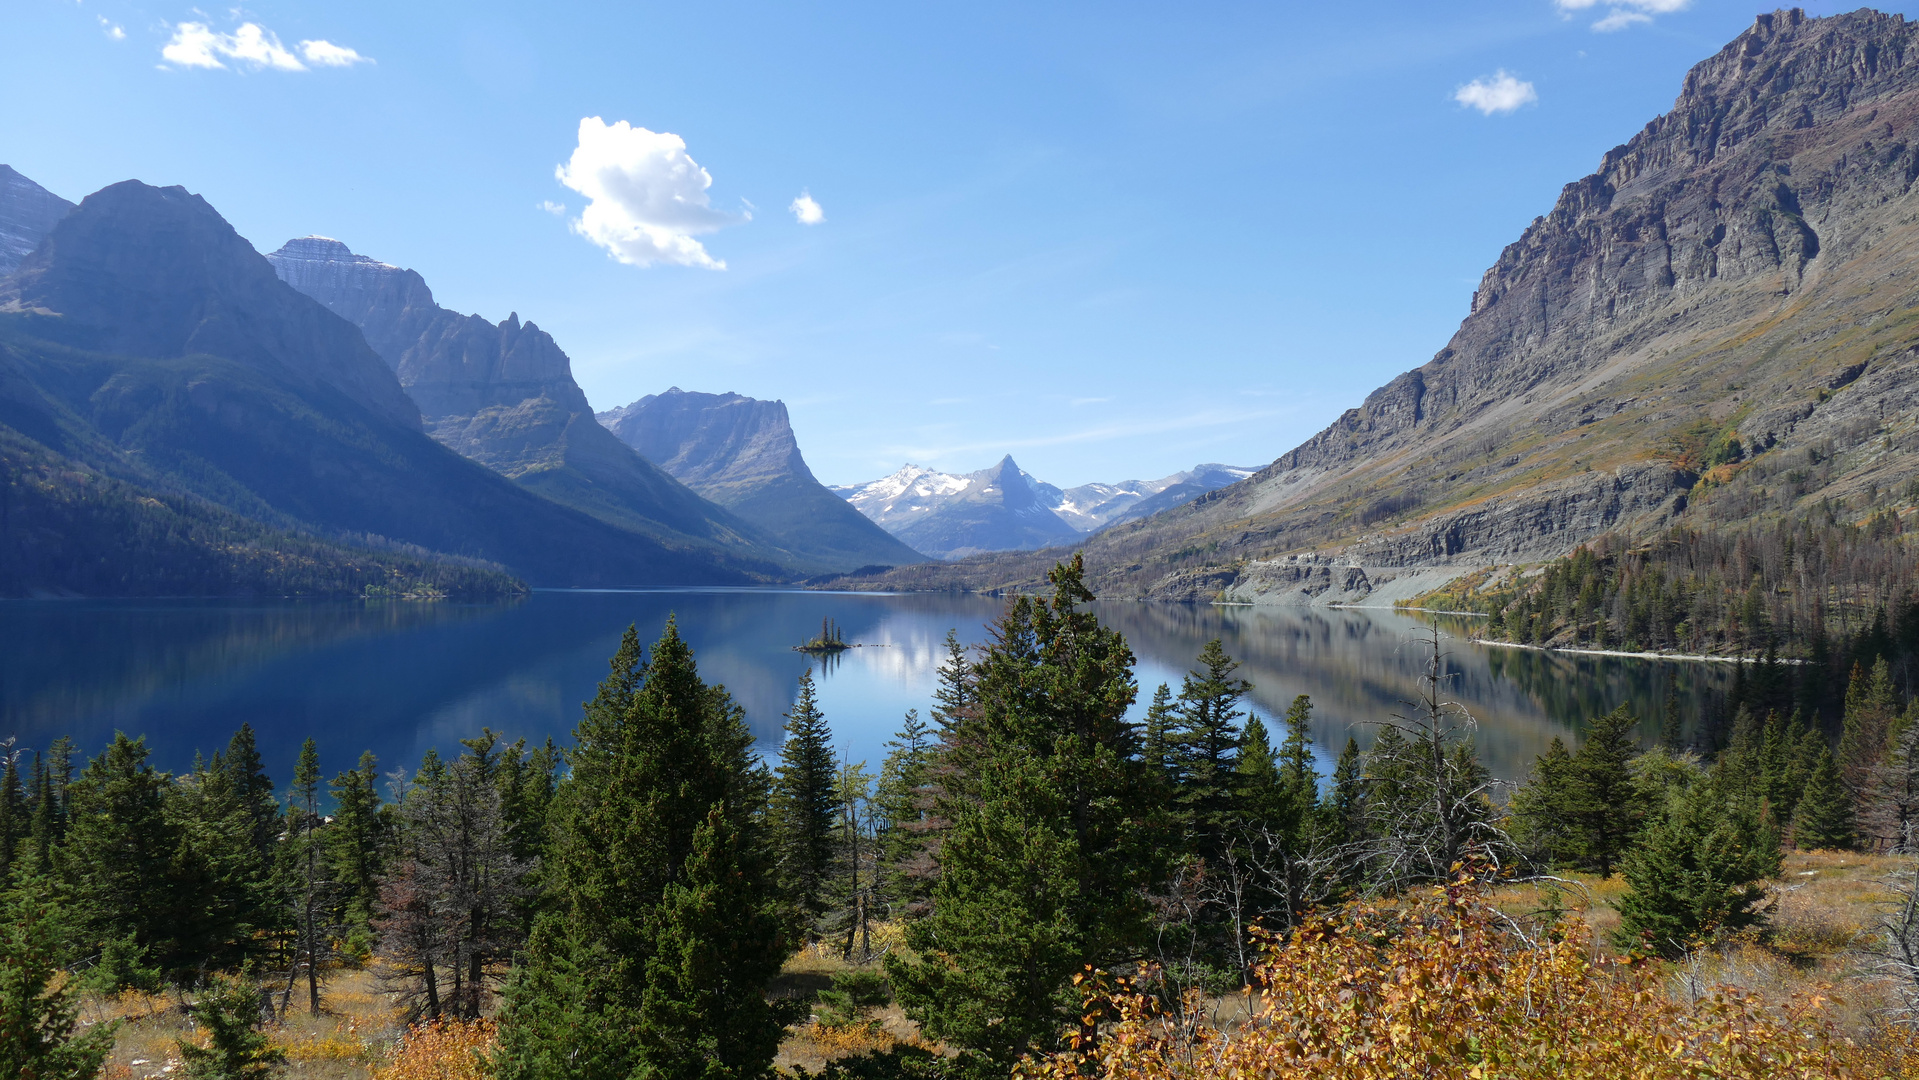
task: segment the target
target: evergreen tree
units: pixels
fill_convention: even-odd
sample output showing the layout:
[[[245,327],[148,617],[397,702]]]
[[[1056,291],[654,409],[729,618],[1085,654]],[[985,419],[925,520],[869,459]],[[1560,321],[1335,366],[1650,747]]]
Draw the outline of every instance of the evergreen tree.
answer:
[[[1239,827],[1236,831],[1257,834],[1265,832],[1282,833],[1288,807],[1287,796],[1266,726],[1256,714],[1248,717],[1241,739],[1241,747],[1235,764],[1238,805],[1235,816]]]
[[[51,866],[53,848],[65,838],[68,815],[68,790],[73,776],[71,740],[62,735],[52,743],[44,762],[37,759],[32,799],[33,817],[30,835],[31,846],[38,864],[43,867]]]
[[[72,901],[84,947],[96,949],[107,942],[130,937],[151,961],[174,979],[188,979],[204,960],[207,944],[201,940],[209,901],[206,877],[186,842],[184,830],[168,811],[167,801],[173,787],[172,778],[149,767],[145,742],[117,734],[112,744],[64,789],[65,838],[55,850],[57,867]]]
[[[1819,755],[1801,796],[1793,822],[1793,844],[1803,849],[1850,849],[1855,841],[1854,802],[1842,781],[1833,754],[1826,752]]]
[[[290,907],[294,931],[294,954],[280,1008],[284,1013],[300,971],[306,972],[309,1012],[314,1015],[320,1014],[320,971],[329,949],[332,928],[328,916],[330,883],[324,858],[323,821],[318,803],[321,775],[316,742],[310,737],[302,745],[288,795],[285,854]]]
[[[9,895],[0,916],[0,1077],[24,1080],[95,1080],[113,1049],[116,1023],[101,1023],[82,1029],[72,983],[56,984],[58,931],[43,891],[33,896],[22,888]]]
[[[1563,865],[1570,857],[1568,805],[1575,799],[1572,756],[1560,738],[1555,736],[1545,754],[1537,756],[1529,781],[1513,795],[1510,808],[1510,829],[1513,839],[1527,856],[1548,867]]]
[[[257,1029],[262,1017],[259,995],[249,978],[221,976],[210,981],[188,1011],[207,1040],[205,1047],[186,1039],[177,1040],[185,1075],[196,1080],[265,1080],[284,1060],[284,1053],[272,1046],[267,1035]]]
[[[245,838],[263,864],[272,859],[281,828],[281,823],[272,779],[266,774],[251,725],[244,722],[229,742],[223,757],[225,785],[234,804],[247,826]]]
[[[19,752],[12,748],[12,739],[0,744],[0,752],[4,757],[4,768],[0,770],[0,889],[11,883],[14,864],[26,850],[31,831],[31,813],[19,772]]]
[[[833,866],[835,911],[832,920],[841,938],[841,955],[845,960],[866,963],[872,958],[870,930],[878,873],[872,815],[872,777],[865,771],[864,762],[842,761],[835,778],[836,811]]]
[[[879,854],[882,870],[880,890],[886,901],[908,907],[925,900],[930,859],[924,859],[930,797],[928,786],[936,755],[930,727],[914,709],[908,709],[896,737],[885,744],[888,750],[876,788],[874,807],[879,819]]]
[[[1170,688],[1165,682],[1157,686],[1144,718],[1143,760],[1151,771],[1156,775],[1172,778],[1174,774],[1174,756],[1170,742],[1171,733],[1178,722]],[[1268,750],[1270,759],[1270,744]]]
[[[625,1080],[629,1076],[745,1080],[767,1073],[786,1017],[763,994],[791,950],[770,841],[763,830],[770,781],[751,756],[752,735],[725,689],[701,682],[690,650],[671,620],[648,658],[630,627],[595,698],[586,708],[548,819],[544,908],[508,991],[492,1067],[500,1080]]]
[[[935,704],[930,711],[931,718],[943,734],[958,725],[969,713],[975,701],[972,666],[968,661],[965,647],[959,642],[956,629],[949,629],[943,644],[947,656],[938,670],[938,684],[935,690]]]
[[[1669,751],[1676,752],[1680,749],[1683,738],[1683,718],[1680,712],[1680,703],[1677,688],[1676,671],[1668,671],[1661,718],[1660,745]]]
[[[839,803],[835,793],[835,769],[830,730],[817,705],[811,669],[800,677],[796,702],[786,714],[785,735],[772,795],[772,826],[778,850],[781,880],[792,899],[802,926],[808,926],[829,907],[828,883],[834,851],[834,825]]]
[[[1350,736],[1337,761],[1326,798],[1320,802],[1316,815],[1316,829],[1325,842],[1336,849],[1364,838],[1363,756],[1354,737]]]
[[[1842,779],[1856,799],[1862,799],[1870,789],[1872,773],[1885,755],[1894,722],[1898,715],[1897,695],[1892,682],[1889,663],[1882,657],[1868,670],[1855,664],[1846,696],[1841,737],[1837,753],[1837,765]]]
[[[1194,853],[1216,856],[1229,843],[1236,800],[1235,767],[1240,738],[1240,721],[1247,715],[1239,706],[1252,684],[1231,675],[1240,665],[1226,654],[1217,637],[1205,645],[1197,660],[1199,667],[1184,675],[1171,730],[1166,734],[1176,780],[1175,802],[1189,831]]]
[[[182,832],[184,848],[175,859],[190,865],[207,886],[204,908],[192,938],[200,969],[239,967],[260,950],[266,935],[283,925],[274,876],[273,851],[258,847],[253,806],[227,766],[227,756],[220,752],[209,765],[197,757],[193,771],[170,787],[166,800],[168,816]]]
[[[1139,736],[1125,716],[1135,697],[1131,650],[1082,606],[1094,598],[1085,587],[1083,561],[1077,557],[1048,574],[1055,591],[1049,602],[1017,597],[993,629],[991,642],[974,668],[973,700],[945,743],[940,813],[952,822],[942,841],[931,914],[907,927],[915,958],[888,957],[888,972],[901,1002],[928,1033],[1003,1065],[1031,1047],[1050,1047],[1064,1027],[1079,1020],[1071,978],[1087,964],[1108,964],[1137,954],[1147,937],[1142,887],[1159,874],[1161,839],[1150,796],[1156,787],[1139,757]]]
[[[1628,890],[1617,903],[1623,921],[1613,937],[1622,948],[1640,948],[1672,958],[1721,933],[1732,932],[1762,921],[1763,913],[1756,908],[1766,893],[1761,880],[1777,872],[1779,856],[1777,837],[1729,806],[1723,785],[1710,778],[1675,793],[1662,814],[1648,824],[1622,864]]]
[[[372,921],[378,906],[380,884],[384,871],[390,819],[383,814],[378,790],[377,758],[369,751],[362,754],[355,768],[337,774],[330,783],[335,809],[334,820],[325,835],[325,856],[328,874],[336,887],[337,921],[345,929],[347,947],[363,955],[371,950],[374,940]]]
[[[1285,719],[1287,736],[1277,756],[1280,792],[1279,821],[1289,843],[1297,848],[1317,805],[1319,777],[1314,762],[1310,723],[1312,704],[1310,697],[1302,694],[1296,696],[1290,705]]]
[[[1634,735],[1639,721],[1626,704],[1591,722],[1586,738],[1572,758],[1573,798],[1566,808],[1570,856],[1582,867],[1609,878],[1643,821],[1644,814],[1629,766],[1638,749]]]

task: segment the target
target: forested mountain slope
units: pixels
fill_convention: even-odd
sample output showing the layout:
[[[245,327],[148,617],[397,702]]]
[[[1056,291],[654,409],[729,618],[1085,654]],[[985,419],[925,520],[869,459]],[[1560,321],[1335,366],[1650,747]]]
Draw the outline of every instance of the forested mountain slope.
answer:
[[[16,434],[23,452],[5,478],[10,490],[47,476],[80,485],[93,473],[132,485],[137,497],[189,497],[268,527],[271,533],[443,553],[500,564],[537,584],[750,583],[779,568],[686,545],[668,545],[551,502],[440,446],[421,431],[418,409],[355,327],[279,281],[268,263],[203,200],[179,188],[155,188],[129,180],[95,193],[61,221],[12,276],[0,279],[0,423]],[[88,515],[39,520],[13,510],[37,505],[28,500],[9,503],[5,556],[32,562],[25,542],[51,528],[84,528]],[[95,573],[91,585],[52,580],[30,585],[51,590],[94,588],[117,575]],[[135,580],[157,565],[121,567],[118,579]],[[58,542],[81,548],[98,538],[71,535]],[[242,531],[219,517],[219,529],[243,540]]]
[[[1816,20],[1795,9],[1759,17],[1750,29],[1688,74],[1675,105],[1561,194],[1487,272],[1456,335],[1432,360],[1371,393],[1364,403],[1254,476],[1162,514],[1105,531],[1082,545],[1101,594],[1182,598],[1363,598],[1388,578],[1425,568],[1428,583],[1476,566],[1555,557],[1604,532],[1643,534],[1681,523],[1701,528],[1816,512],[1843,521],[1912,507],[1919,441],[1919,192],[1919,25],[1868,10]],[[1022,587],[1034,584],[1059,553],[990,556],[892,575],[899,587]]]

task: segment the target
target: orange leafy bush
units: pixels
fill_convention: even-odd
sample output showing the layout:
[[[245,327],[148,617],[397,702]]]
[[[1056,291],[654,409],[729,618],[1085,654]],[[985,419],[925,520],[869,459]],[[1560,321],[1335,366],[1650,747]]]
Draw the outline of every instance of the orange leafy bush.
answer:
[[[408,1031],[392,1061],[374,1072],[374,1080],[486,1080],[484,1055],[493,1046],[496,1030],[495,1022],[483,1019],[469,1022],[441,1020],[418,1024]]]
[[[1725,987],[1691,1003],[1675,1000],[1658,964],[1613,961],[1598,953],[1583,922],[1575,920],[1532,942],[1463,882],[1395,907],[1350,905],[1305,924],[1291,939],[1270,945],[1256,973],[1263,999],[1246,1023],[1223,1030],[1206,1020],[1197,999],[1163,1011],[1126,981],[1089,1001],[1101,1034],[1069,1053],[1023,1067],[1031,1080],[1284,1080],[1333,1077],[1349,1080],[1419,1077],[1516,1080],[1663,1080],[1667,1078],[1859,1078],[1884,1076],[1886,1047],[1859,1047],[1836,1032],[1818,996],[1774,1003]]]

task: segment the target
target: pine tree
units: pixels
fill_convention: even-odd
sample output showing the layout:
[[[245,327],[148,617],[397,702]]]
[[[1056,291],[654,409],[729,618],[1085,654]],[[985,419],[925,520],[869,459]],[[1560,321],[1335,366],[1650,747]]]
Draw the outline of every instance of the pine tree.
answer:
[[[1638,948],[1673,958],[1718,934],[1736,931],[1764,919],[1757,906],[1766,894],[1761,881],[1776,872],[1779,855],[1776,834],[1768,834],[1729,806],[1723,785],[1710,778],[1674,795],[1663,813],[1644,829],[1637,844],[1628,852],[1622,868],[1629,889],[1616,904],[1623,919],[1613,938],[1622,948]]]
[[[183,828],[169,812],[167,802],[174,785],[171,777],[148,766],[146,742],[120,735],[64,789],[65,837],[56,850],[56,864],[73,904],[79,932],[88,948],[130,937],[153,963],[175,979],[189,978],[205,957],[205,943],[200,939],[209,905],[208,884],[187,843]]]
[[[931,859],[925,856],[930,805],[929,780],[936,756],[930,727],[914,709],[908,709],[896,737],[885,744],[888,750],[876,788],[874,806],[879,822],[880,893],[887,901],[907,908],[925,900]]]
[[[1277,756],[1281,798],[1279,820],[1290,845],[1297,848],[1317,805],[1319,776],[1315,767],[1310,723],[1312,706],[1310,696],[1301,694],[1296,696],[1290,705],[1285,719],[1287,734]]]
[[[207,1039],[205,1047],[186,1039],[177,1040],[185,1075],[196,1080],[266,1080],[284,1060],[284,1053],[271,1045],[269,1037],[257,1029],[262,1017],[260,998],[249,977],[219,976],[210,981],[188,1011]]]
[[[51,866],[53,848],[64,839],[68,818],[68,789],[72,780],[72,742],[62,735],[52,743],[43,762],[37,758],[32,798],[33,812],[30,840],[36,861],[42,868]]]
[[[256,815],[259,808],[228,763],[227,754],[217,753],[210,765],[196,757],[193,771],[170,787],[166,798],[169,818],[182,830],[184,847],[175,860],[191,867],[209,891],[190,951],[200,953],[200,968],[238,968],[256,955],[272,933],[284,924],[274,873],[273,850],[259,846]],[[269,781],[266,809],[273,808]]]
[[[1842,780],[1856,799],[1862,799],[1870,789],[1872,774],[1886,752],[1892,727],[1898,714],[1897,695],[1892,682],[1889,664],[1882,656],[1868,671],[1855,664],[1846,696],[1841,737],[1837,753],[1837,764]]]
[[[1548,867],[1556,867],[1568,861],[1570,854],[1568,805],[1574,800],[1572,755],[1559,737],[1554,737],[1545,754],[1537,756],[1529,781],[1513,795],[1510,808],[1510,830],[1514,840],[1529,857]]]
[[[1315,818],[1315,828],[1325,843],[1336,849],[1364,838],[1363,758],[1355,738],[1349,736],[1336,765],[1326,797],[1320,802]]]
[[[82,1029],[72,982],[56,984],[59,971],[56,958],[58,932],[43,893],[31,896],[23,889],[10,894],[0,915],[0,1077],[28,1080],[95,1080],[113,1049],[116,1023],[101,1023]]]
[[[1174,760],[1170,743],[1171,733],[1177,723],[1177,714],[1173,705],[1170,687],[1162,682],[1156,689],[1144,718],[1143,760],[1155,775],[1173,778]]]
[[[4,769],[0,769],[0,888],[4,888],[11,882],[14,865],[26,849],[31,831],[31,813],[19,773],[19,752],[13,749],[11,739],[0,744],[0,755],[4,755]]]
[[[302,745],[289,791],[286,821],[287,842],[284,847],[291,914],[295,933],[294,954],[280,1008],[284,1013],[300,971],[306,974],[309,1010],[314,1016],[320,1014],[320,970],[331,940],[328,912],[330,883],[325,862],[319,796],[321,777],[316,742],[310,737]]]
[[[355,768],[337,774],[330,783],[335,809],[334,821],[325,834],[325,857],[329,876],[334,883],[339,924],[345,928],[347,947],[363,954],[370,951],[374,940],[372,921],[378,907],[380,883],[384,872],[390,819],[382,813],[378,789],[377,758],[369,751],[362,754]]]
[[[786,1017],[763,994],[791,950],[770,840],[763,832],[770,780],[751,758],[752,737],[738,708],[723,689],[701,682],[690,650],[671,619],[650,657],[642,656],[635,630],[629,628],[595,699],[587,706],[548,818],[544,908],[508,991],[492,1067],[500,1080],[626,1080],[629,1076],[745,1080],[767,1073]]]
[[[1130,648],[1088,610],[1083,561],[1078,557],[1048,574],[1055,591],[1049,602],[1017,597],[993,629],[991,643],[974,666],[976,699],[946,744],[940,812],[952,822],[942,841],[931,914],[907,927],[915,958],[888,957],[888,973],[902,1004],[928,1033],[1003,1065],[1031,1047],[1050,1047],[1063,1028],[1080,1020],[1071,979],[1085,964],[1103,965],[1136,955],[1147,938],[1142,886],[1156,878],[1163,864],[1161,832],[1149,796],[1157,788],[1139,757],[1139,738],[1125,716],[1136,695]]]
[[[1593,721],[1579,750],[1572,756],[1573,797],[1566,809],[1569,836],[1568,854],[1580,866],[1609,878],[1643,821],[1644,814],[1629,765],[1638,750],[1634,734],[1639,721],[1626,704]]]
[[[772,795],[772,826],[779,853],[781,879],[793,901],[801,926],[809,926],[829,907],[828,884],[834,850],[833,832],[839,803],[834,788],[836,771],[829,728],[817,705],[811,669],[800,677],[796,702],[786,714],[785,735]]]
[[[1235,814],[1237,833],[1259,834],[1269,832],[1279,835],[1284,832],[1288,806],[1287,795],[1266,726],[1257,715],[1251,715],[1245,724],[1235,768],[1237,775],[1235,786],[1238,802]]]
[[[1817,756],[1813,770],[1798,801],[1797,813],[1793,820],[1793,838],[1795,845],[1805,850],[1824,849],[1844,850],[1853,847],[1855,840],[1853,799],[1841,780],[1835,759],[1829,751]]]
[[[1202,855],[1216,855],[1229,843],[1235,802],[1235,767],[1240,737],[1240,721],[1247,715],[1239,706],[1252,684],[1231,675],[1240,665],[1224,652],[1221,641],[1215,637],[1204,646],[1197,660],[1199,667],[1184,675],[1172,726],[1167,735],[1177,785],[1175,799],[1191,837],[1192,851]]]
[[[1680,704],[1677,686],[1676,671],[1668,671],[1661,718],[1660,745],[1669,751],[1676,752],[1681,749],[1683,737],[1683,718],[1680,712]]]
[[[938,670],[938,684],[935,690],[935,704],[930,711],[931,718],[943,734],[957,725],[969,714],[975,700],[972,665],[967,658],[967,651],[959,640],[955,629],[949,629],[943,644],[947,656]]]

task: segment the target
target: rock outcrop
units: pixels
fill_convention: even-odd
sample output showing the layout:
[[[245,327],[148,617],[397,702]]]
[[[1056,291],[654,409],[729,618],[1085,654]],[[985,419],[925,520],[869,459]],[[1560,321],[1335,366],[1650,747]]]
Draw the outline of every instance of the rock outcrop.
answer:
[[[598,415],[599,421],[618,438],[696,492],[772,536],[787,549],[836,571],[922,562],[924,557],[870,521],[819,482],[804,461],[783,402],[758,400],[731,393],[714,395],[673,389]]]
[[[1672,110],[1602,157],[1596,172],[1572,183],[1486,273],[1456,334],[1430,361],[1384,385],[1326,429],[1247,479],[1150,518],[1107,529],[1084,545],[1094,579],[1104,595],[1191,596],[1191,581],[1226,576],[1225,592],[1252,566],[1310,550],[1371,567],[1464,567],[1552,558],[1605,531],[1647,534],[1675,524],[1700,527],[1818,511],[1858,518],[1893,509],[1919,471],[1919,280],[1911,272],[1919,243],[1919,24],[1867,10],[1817,20],[1793,9],[1760,16],[1746,32],[1688,74]],[[1033,585],[1057,552],[1021,562],[983,561],[965,583],[987,588]]]
[[[55,224],[74,208],[74,204],[53,194],[7,165],[0,164],[0,276],[11,274],[52,229]]]

